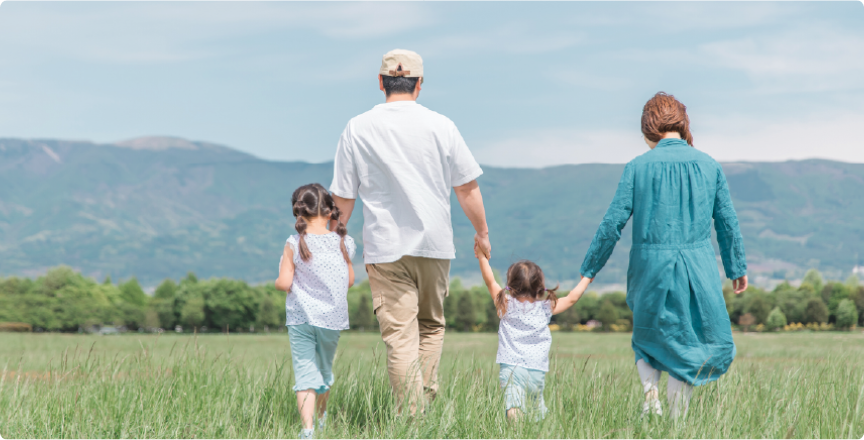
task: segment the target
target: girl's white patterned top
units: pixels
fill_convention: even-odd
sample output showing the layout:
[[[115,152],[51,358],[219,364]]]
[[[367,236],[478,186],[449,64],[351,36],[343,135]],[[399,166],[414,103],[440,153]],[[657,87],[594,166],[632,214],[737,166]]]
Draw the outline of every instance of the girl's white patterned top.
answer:
[[[548,360],[551,347],[551,333],[548,326],[552,315],[551,302],[547,300],[531,302],[522,302],[505,293],[507,304],[507,310],[499,325],[499,342],[496,362],[524,367],[548,372]]]
[[[313,326],[335,330],[345,330],[349,328],[347,297],[349,276],[348,267],[340,248],[340,237],[336,232],[323,235],[306,234],[305,240],[312,257],[307,263],[299,257],[299,235],[291,235],[286,242],[293,250],[295,270],[292,286],[286,297],[286,325],[297,325],[307,323]],[[355,256],[356,246],[351,236],[345,236],[345,245],[351,258]]]

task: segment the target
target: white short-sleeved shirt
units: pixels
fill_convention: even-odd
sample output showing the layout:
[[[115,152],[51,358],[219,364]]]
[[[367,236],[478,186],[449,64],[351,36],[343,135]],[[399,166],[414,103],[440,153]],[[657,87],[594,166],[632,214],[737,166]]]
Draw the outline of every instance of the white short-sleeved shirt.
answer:
[[[305,240],[312,257],[308,262],[304,262],[299,256],[299,235],[291,235],[287,241],[293,251],[293,260],[295,267],[293,282],[286,298],[286,325],[308,324],[318,327],[335,330],[344,330],[349,328],[347,296],[349,277],[348,266],[340,249],[340,236],[335,232],[323,235],[306,234]],[[357,248],[351,236],[345,236],[345,244],[349,255],[352,259]]]
[[[531,302],[521,302],[506,294],[507,310],[499,325],[499,342],[496,363],[503,363],[548,372],[548,362],[551,345],[551,333],[548,326],[551,320],[552,312],[551,302],[547,300]]]
[[[451,188],[468,183],[480,176],[482,172],[455,125],[451,120],[412,101],[399,101],[376,105],[373,109],[350,120],[339,140],[334,166],[334,177],[329,191],[338,196],[350,199],[362,198],[364,208],[364,227],[363,231],[364,261],[368,264],[393,262],[405,255],[441,259],[455,259],[450,209]]]

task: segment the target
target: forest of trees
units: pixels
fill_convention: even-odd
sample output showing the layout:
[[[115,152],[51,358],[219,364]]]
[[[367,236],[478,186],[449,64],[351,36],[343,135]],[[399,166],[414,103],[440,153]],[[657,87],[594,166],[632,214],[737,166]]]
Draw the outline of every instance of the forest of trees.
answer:
[[[169,279],[162,282],[151,296],[145,293],[135,278],[115,284],[109,278],[100,283],[66,267],[56,267],[35,280],[15,277],[0,278],[0,323],[23,323],[35,331],[81,332],[112,325],[128,331],[173,331],[180,325],[184,331],[213,332],[263,332],[284,331],[285,316],[284,307],[285,295],[270,284],[253,286],[241,280],[225,279],[199,280],[191,273],[178,282]],[[864,288],[854,276],[844,282],[824,281],[818,271],[810,270],[797,288],[785,282],[770,291],[754,287],[737,296],[728,287],[724,288],[727,311],[734,326],[759,331],[787,329],[850,329],[864,324]],[[569,311],[552,317],[557,330],[629,331],[632,325],[632,313],[626,305],[626,296],[622,291],[598,295],[590,291]],[[448,328],[457,331],[497,331],[498,319],[494,306],[484,286],[464,288],[459,279],[454,279],[444,305]],[[377,330],[368,283],[362,282],[350,289],[348,297],[351,328],[357,330]],[[593,320],[602,324],[593,329],[584,325]]]

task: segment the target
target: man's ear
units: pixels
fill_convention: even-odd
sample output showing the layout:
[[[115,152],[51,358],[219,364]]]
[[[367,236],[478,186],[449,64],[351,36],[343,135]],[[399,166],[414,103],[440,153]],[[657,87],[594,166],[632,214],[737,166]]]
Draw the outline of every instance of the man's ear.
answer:
[[[420,78],[418,78],[418,80],[415,85],[415,89],[414,92],[415,100],[419,93],[422,90],[421,85],[422,81],[422,77]]]
[[[385,91],[383,84],[383,79],[382,75],[379,74],[378,76],[379,82],[379,88],[381,91]]]

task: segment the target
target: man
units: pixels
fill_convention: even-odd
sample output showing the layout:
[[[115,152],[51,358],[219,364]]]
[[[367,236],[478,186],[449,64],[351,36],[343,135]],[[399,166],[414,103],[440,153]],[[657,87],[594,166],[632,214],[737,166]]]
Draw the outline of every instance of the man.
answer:
[[[347,225],[358,195],[364,202],[363,242],[365,263],[373,298],[373,306],[387,350],[389,378],[397,398],[399,411],[408,406],[413,414],[417,407],[425,405],[420,398],[423,394],[431,401],[437,393],[437,368],[440,360],[445,329],[443,301],[448,292],[450,262],[455,256],[450,210],[450,188],[454,189],[460,204],[476,231],[475,245],[489,257],[491,250],[482,197],[476,180],[482,173],[453,121],[416,103],[423,81],[423,65],[421,57],[415,52],[396,49],[384,55],[378,78],[380,89],[385,92],[386,102],[350,120],[339,141],[334,166],[334,177],[330,189]]]

